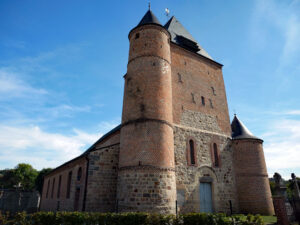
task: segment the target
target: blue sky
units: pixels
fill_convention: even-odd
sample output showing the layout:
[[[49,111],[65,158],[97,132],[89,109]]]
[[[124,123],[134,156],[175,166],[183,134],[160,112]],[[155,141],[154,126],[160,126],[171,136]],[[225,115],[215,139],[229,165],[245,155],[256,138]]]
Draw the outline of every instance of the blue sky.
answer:
[[[140,20],[147,10],[148,1],[101,1],[91,0],[87,1],[71,0],[32,1],[2,0],[0,4],[0,169],[13,167],[20,162],[30,163],[36,168],[55,167],[79,154],[87,148],[103,134],[120,123],[123,91],[123,76],[126,72],[129,45],[128,33]],[[268,171],[270,175],[277,171],[285,177],[289,177],[291,172],[300,175],[300,19],[300,0],[245,0],[219,1],[197,0],[151,0],[151,8],[163,25],[168,19],[164,14],[164,8],[170,8],[170,14],[175,16],[216,61],[222,64],[231,119],[235,110],[239,117],[255,135],[263,138]]]

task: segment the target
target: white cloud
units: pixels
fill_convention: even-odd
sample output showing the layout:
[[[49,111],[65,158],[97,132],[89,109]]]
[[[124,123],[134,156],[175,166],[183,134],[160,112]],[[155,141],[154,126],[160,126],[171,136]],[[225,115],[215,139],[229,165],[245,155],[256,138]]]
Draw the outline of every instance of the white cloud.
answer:
[[[47,91],[43,89],[35,88],[18,78],[18,76],[14,73],[9,71],[2,68],[0,68],[0,96],[7,99],[7,98],[12,97],[32,97],[32,95],[42,95],[47,94]]]
[[[300,121],[298,120],[282,119],[284,120],[278,120],[268,127],[267,132],[263,135],[264,141],[265,139],[264,152],[265,152],[267,165],[270,176],[275,172],[280,172],[284,177],[288,178],[293,171],[297,174],[300,174]]]
[[[296,116],[300,115],[300,110],[291,110],[284,113],[287,115],[296,115]]]
[[[40,169],[44,167],[55,167],[79,155],[99,138],[102,134],[92,134],[74,129],[74,135],[66,135],[55,133],[51,133],[44,131],[39,126],[15,127],[2,125],[0,128],[0,147],[1,151],[0,166],[6,166],[8,161],[11,167],[21,162],[27,162],[31,164],[36,168]]]

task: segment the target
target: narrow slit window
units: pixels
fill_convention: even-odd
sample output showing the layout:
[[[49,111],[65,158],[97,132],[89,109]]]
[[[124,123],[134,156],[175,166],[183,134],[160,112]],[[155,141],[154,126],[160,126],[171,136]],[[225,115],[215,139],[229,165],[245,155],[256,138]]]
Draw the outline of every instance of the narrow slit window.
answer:
[[[190,163],[191,165],[195,165],[195,156],[194,141],[192,140],[189,141],[190,153]]]
[[[71,187],[72,175],[72,171],[70,171],[68,175],[67,190],[67,196],[66,196],[69,200],[70,196]]]
[[[201,102],[204,107],[205,105],[205,99],[202,95],[201,97]]]
[[[214,87],[211,87],[213,95],[216,96],[216,93]]]
[[[82,169],[81,166],[78,170],[77,177],[77,181],[80,181],[82,176]]]
[[[219,157],[217,145],[215,142],[213,145],[214,162],[214,165],[215,167],[219,167]]]
[[[55,185],[55,178],[53,178],[52,188],[51,193],[51,200],[53,197]]]
[[[57,194],[57,198],[60,198],[60,195],[61,183],[62,176],[60,174],[58,184]]]
[[[212,108],[214,108],[213,105],[212,101],[213,100],[209,99],[211,109]]]

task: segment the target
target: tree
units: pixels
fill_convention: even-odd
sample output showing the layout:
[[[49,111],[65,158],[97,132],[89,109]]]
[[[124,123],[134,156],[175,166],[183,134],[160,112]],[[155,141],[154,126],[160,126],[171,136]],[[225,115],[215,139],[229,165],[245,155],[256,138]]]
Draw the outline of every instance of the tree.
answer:
[[[45,176],[53,169],[49,168],[45,168],[40,171],[39,172],[39,173],[35,181],[35,186],[37,191],[38,190],[41,195],[42,193],[43,184],[44,180],[44,176]]]
[[[21,187],[25,190],[33,190],[35,187],[35,181],[38,175],[38,171],[35,169],[29,164],[21,163],[16,166],[13,172],[14,174],[14,181],[15,185],[21,184]]]

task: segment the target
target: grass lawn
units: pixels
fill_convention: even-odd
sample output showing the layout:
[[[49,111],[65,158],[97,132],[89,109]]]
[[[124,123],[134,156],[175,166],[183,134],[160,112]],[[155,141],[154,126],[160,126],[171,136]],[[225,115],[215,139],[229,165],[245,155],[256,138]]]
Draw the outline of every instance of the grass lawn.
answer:
[[[273,224],[277,222],[277,220],[276,216],[262,216],[263,220],[265,224]]]

